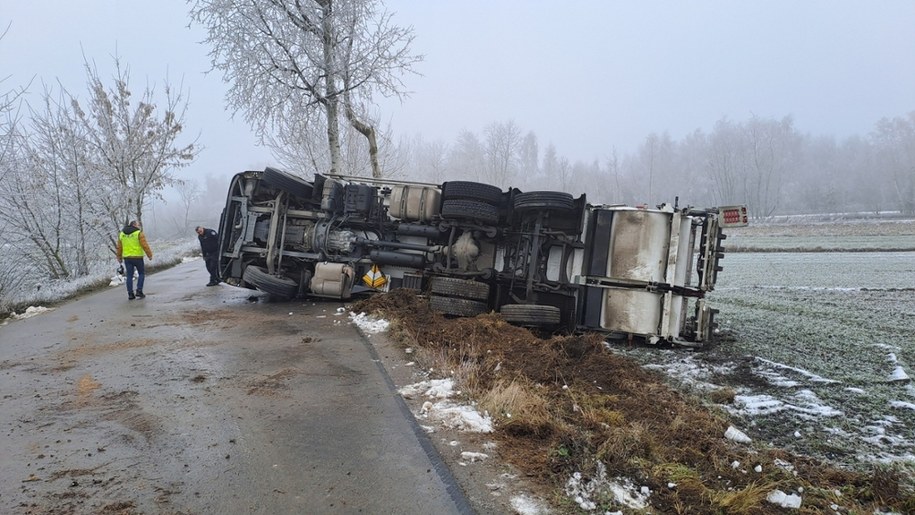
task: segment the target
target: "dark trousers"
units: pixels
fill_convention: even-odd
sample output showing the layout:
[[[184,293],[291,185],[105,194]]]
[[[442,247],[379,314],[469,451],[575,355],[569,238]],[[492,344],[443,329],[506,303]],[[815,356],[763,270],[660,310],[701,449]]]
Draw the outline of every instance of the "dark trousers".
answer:
[[[126,286],[128,293],[133,293],[133,286],[134,270],[138,272],[137,288],[138,292],[143,290],[145,275],[145,269],[144,260],[141,256],[140,258],[124,258],[126,278]]]
[[[216,283],[220,282],[219,273],[218,267],[219,263],[218,255],[214,253],[204,256],[206,268],[210,275],[210,283]]]

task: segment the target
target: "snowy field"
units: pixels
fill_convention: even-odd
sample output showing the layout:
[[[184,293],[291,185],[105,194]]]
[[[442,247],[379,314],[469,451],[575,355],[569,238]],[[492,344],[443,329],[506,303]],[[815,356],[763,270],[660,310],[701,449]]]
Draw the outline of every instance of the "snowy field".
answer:
[[[915,219],[896,219],[846,220],[814,222],[799,224],[787,222],[752,223],[747,227],[727,230],[728,237],[723,244],[728,248],[736,250],[791,251],[886,251],[890,250],[905,251],[915,251]]]
[[[776,446],[853,466],[865,466],[869,463],[915,459],[915,389],[908,377],[915,377],[915,252],[849,252],[766,253],[727,254],[717,288],[710,297],[719,312],[723,341],[704,351],[631,349],[620,351],[668,374],[687,387],[702,391],[728,386],[736,391],[735,403],[724,406],[748,432]],[[846,245],[846,238],[837,238],[833,245]]]

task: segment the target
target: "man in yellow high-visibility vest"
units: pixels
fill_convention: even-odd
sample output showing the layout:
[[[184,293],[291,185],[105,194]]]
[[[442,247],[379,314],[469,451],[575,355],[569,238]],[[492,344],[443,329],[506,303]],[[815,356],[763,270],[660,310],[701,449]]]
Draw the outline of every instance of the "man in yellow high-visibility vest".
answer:
[[[144,252],[151,261],[153,254],[141,229],[141,224],[135,220],[124,227],[119,234],[116,251],[116,257],[119,264],[123,262],[126,267],[126,284],[129,300],[146,298],[143,289],[145,277]],[[138,272],[136,296],[134,293],[133,285],[134,269]]]

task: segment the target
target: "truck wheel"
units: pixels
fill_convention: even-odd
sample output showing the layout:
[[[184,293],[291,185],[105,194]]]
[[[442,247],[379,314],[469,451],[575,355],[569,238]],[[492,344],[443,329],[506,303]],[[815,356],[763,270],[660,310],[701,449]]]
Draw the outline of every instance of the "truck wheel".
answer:
[[[484,313],[488,311],[488,307],[486,303],[472,300],[449,297],[430,296],[429,301],[430,307],[435,311],[448,315],[471,317]]]
[[[475,200],[451,199],[442,202],[441,216],[446,219],[472,219],[487,224],[495,224],[499,218],[498,207]]]
[[[515,304],[507,304],[500,307],[500,312],[506,321],[520,325],[541,327],[554,326],[559,324],[561,319],[561,313],[559,308],[555,306],[545,305]]]
[[[571,210],[574,206],[574,200],[572,195],[564,192],[548,191],[536,191],[521,193],[515,196],[513,204],[514,209],[518,211],[541,210]]]
[[[474,200],[497,206],[501,201],[502,197],[502,190],[495,186],[481,183],[465,181],[451,181],[443,183],[441,196],[442,201],[453,200]]]
[[[251,284],[263,292],[285,299],[292,299],[296,295],[298,288],[297,283],[291,279],[284,277],[279,277],[269,274],[265,268],[249,265],[244,269],[243,276],[243,280],[247,283]]]
[[[490,287],[485,283],[469,280],[459,279],[447,277],[433,277],[431,281],[431,293],[467,299],[484,300],[488,299]]]
[[[264,183],[281,190],[285,191],[291,195],[307,200],[311,200],[313,195],[313,189],[311,184],[303,179],[277,169],[270,167],[266,167],[261,178]]]

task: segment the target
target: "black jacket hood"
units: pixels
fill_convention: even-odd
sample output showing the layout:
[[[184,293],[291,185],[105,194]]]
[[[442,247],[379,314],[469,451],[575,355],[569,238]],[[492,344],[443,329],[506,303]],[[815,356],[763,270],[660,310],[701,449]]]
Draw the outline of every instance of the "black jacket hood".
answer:
[[[139,231],[139,229],[130,225],[126,225],[122,230],[123,233],[127,235],[131,234],[134,232]]]

